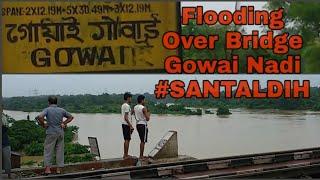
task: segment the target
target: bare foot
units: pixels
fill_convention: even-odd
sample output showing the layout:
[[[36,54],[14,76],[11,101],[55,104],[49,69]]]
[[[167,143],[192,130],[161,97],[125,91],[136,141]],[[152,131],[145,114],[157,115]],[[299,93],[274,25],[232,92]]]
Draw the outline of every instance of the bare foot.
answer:
[[[144,156],[140,156],[139,159],[144,160],[148,159],[148,157]]]
[[[56,171],[57,174],[61,174],[61,168],[57,168]]]
[[[51,174],[51,172],[50,167],[46,167],[45,170],[44,174],[47,175]]]
[[[126,159],[134,157],[130,155],[126,155],[122,157],[124,158],[122,159]]]

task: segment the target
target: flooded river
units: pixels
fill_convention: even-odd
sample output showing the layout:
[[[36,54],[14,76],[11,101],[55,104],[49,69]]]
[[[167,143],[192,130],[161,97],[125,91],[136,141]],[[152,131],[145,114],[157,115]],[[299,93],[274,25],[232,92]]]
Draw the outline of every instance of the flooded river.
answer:
[[[257,110],[234,109],[230,111],[234,114],[227,117],[218,117],[216,114],[199,116],[165,115],[152,115],[149,125],[149,137],[145,152],[149,153],[163,135],[169,130],[174,130],[178,132],[179,154],[192,156],[198,158],[208,158],[235,155],[253,153],[276,151],[320,146],[320,112],[304,111]],[[74,114],[75,120],[70,124],[79,126],[79,143],[88,145],[88,136],[97,137],[102,158],[113,158],[122,156],[123,146],[123,141],[119,114],[88,114],[80,113]],[[129,151],[131,155],[139,156],[139,139],[137,131],[134,131]],[[22,119],[26,119],[28,113],[19,111],[3,111],[17,120]],[[32,120],[38,113],[32,112],[30,116]]]

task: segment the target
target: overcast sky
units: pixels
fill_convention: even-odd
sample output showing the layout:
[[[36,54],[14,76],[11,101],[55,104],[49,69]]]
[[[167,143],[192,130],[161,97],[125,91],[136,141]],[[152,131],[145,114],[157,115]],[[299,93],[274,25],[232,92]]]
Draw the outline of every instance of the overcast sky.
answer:
[[[264,87],[267,80],[272,79],[277,79],[281,80],[290,79],[309,79],[312,86],[320,86],[320,75],[290,75],[292,76],[284,75],[236,75],[232,76],[228,75],[164,75],[166,74],[156,75],[147,74],[141,75],[123,74],[109,75],[94,74],[90,75],[2,75],[2,93],[4,97],[21,96],[25,96],[55,94],[100,94],[104,92],[113,93],[122,93],[128,91],[135,93],[154,92],[154,86],[158,81],[160,79],[170,79],[168,80],[180,79],[185,81],[193,79],[202,80],[206,79],[210,80],[231,79],[239,80],[242,79],[247,79],[249,80],[258,79],[262,81],[262,87]],[[235,9],[235,2],[183,2],[181,6],[195,6],[200,5],[204,6],[204,10],[212,9],[218,12],[225,9],[232,11]],[[256,9],[264,9],[266,2],[241,2],[240,5],[254,5]],[[253,26],[245,28],[248,30],[253,29],[258,29],[258,27],[251,27]]]

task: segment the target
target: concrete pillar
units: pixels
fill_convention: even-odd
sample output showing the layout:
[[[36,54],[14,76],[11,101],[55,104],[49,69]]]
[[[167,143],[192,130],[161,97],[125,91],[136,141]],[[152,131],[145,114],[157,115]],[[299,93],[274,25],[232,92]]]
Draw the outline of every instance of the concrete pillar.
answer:
[[[177,133],[176,131],[172,131],[170,130],[162,137],[153,150],[149,153],[149,157],[150,157],[153,159],[169,158],[173,158],[178,157],[178,146]]]

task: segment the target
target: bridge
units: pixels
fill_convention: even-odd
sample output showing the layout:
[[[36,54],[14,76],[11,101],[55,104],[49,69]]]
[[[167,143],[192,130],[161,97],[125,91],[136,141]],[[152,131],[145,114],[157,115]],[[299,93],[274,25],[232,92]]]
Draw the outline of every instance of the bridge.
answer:
[[[188,179],[211,178],[291,178],[296,178],[307,177],[320,178],[320,148],[307,148],[309,149],[304,149],[254,154],[236,156],[217,158],[169,163],[164,163],[151,165],[127,167],[120,168],[70,173],[65,174],[41,177],[34,177],[39,179],[48,178],[54,178],[52,179],[62,178],[85,179],[90,178],[113,179],[130,179],[153,178],[167,178]]]
[[[118,160],[117,163],[124,165],[125,161],[131,162],[125,166],[115,168],[110,166],[105,168],[101,167],[94,170],[90,164],[86,165],[87,169],[82,169],[76,172],[68,172],[64,174],[45,176],[30,177],[26,179],[42,179],[46,178],[51,179],[67,178],[78,179],[96,178],[103,179],[130,179],[153,178],[165,178],[188,179],[215,178],[320,178],[320,147],[309,148],[292,150],[250,154],[224,157],[204,159],[198,159],[178,161],[174,161],[162,163],[156,163],[149,161],[140,162],[136,159],[126,160]],[[169,158],[177,155],[177,133],[174,131],[169,131],[159,142],[149,155],[153,160],[163,157]]]

